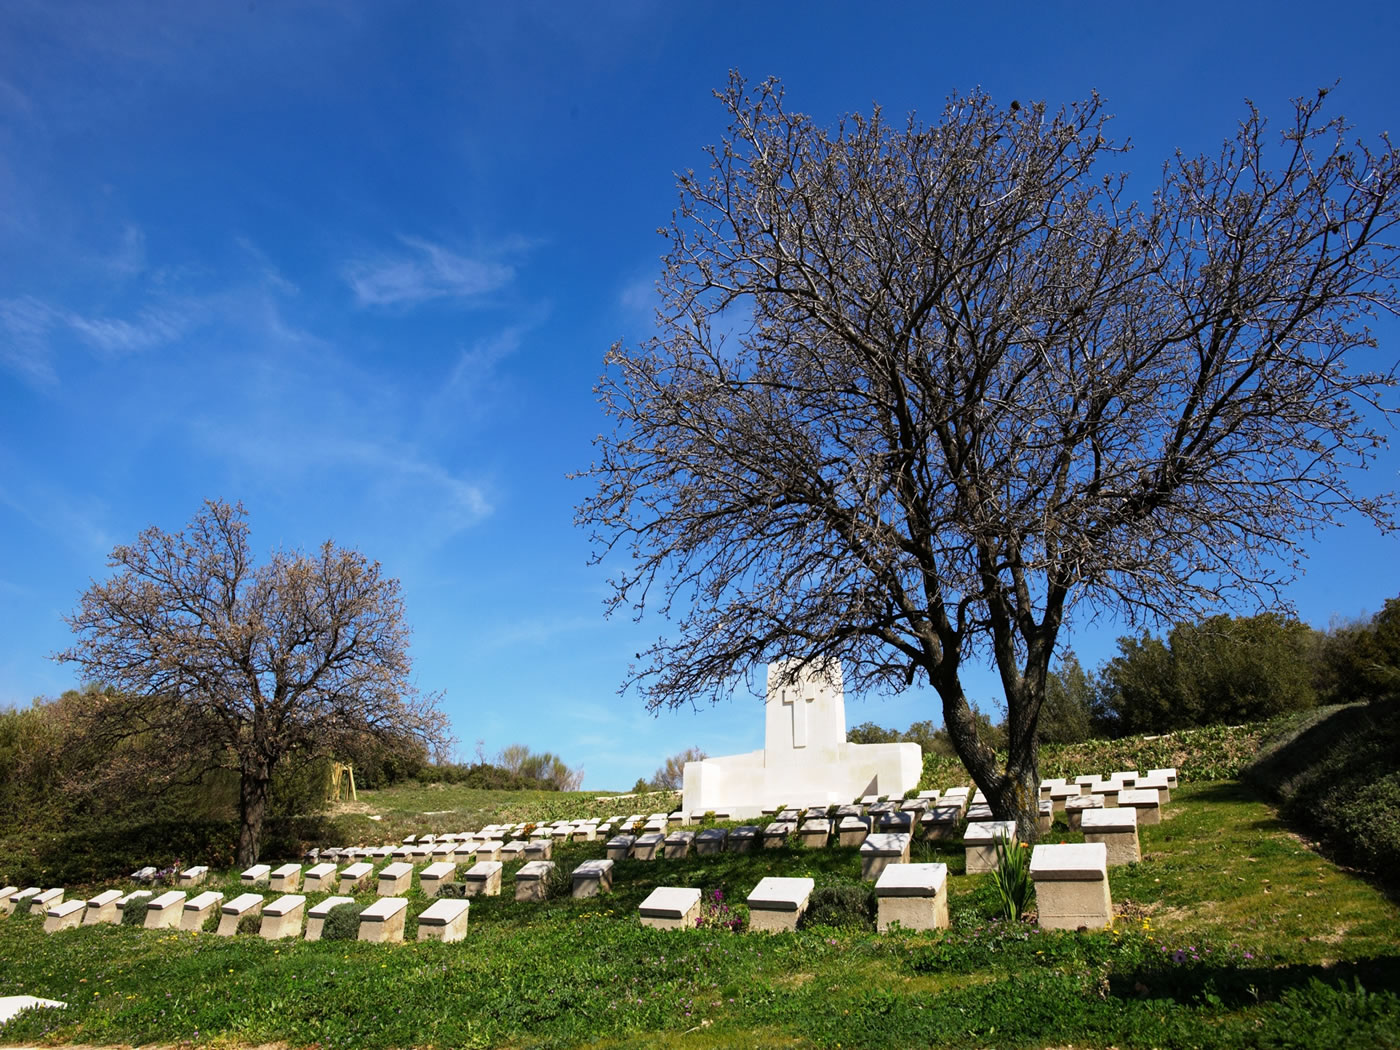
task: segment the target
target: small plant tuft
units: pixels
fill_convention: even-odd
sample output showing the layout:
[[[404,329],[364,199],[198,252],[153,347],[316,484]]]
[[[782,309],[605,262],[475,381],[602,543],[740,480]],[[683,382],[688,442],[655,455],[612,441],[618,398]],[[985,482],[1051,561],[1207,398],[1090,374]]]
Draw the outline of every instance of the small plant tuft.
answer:
[[[992,880],[997,892],[1000,903],[1000,917],[1013,922],[1018,921],[1027,909],[1033,894],[1033,885],[1029,875],[1030,849],[1028,844],[1008,842],[1005,836],[997,835],[995,842],[997,864],[992,873]]]
[[[144,926],[145,920],[150,901],[146,898],[137,898],[127,902],[121,910],[121,924],[125,926]]]

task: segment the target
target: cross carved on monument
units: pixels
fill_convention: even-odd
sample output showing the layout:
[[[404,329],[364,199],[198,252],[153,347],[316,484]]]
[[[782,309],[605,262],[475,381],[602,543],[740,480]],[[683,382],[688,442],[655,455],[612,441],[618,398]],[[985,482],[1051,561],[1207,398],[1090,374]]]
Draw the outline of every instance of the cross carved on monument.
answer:
[[[792,711],[792,748],[802,748],[807,746],[807,706],[816,700],[814,696],[802,697],[800,688],[790,687],[782,690],[782,702],[786,705],[791,705]]]

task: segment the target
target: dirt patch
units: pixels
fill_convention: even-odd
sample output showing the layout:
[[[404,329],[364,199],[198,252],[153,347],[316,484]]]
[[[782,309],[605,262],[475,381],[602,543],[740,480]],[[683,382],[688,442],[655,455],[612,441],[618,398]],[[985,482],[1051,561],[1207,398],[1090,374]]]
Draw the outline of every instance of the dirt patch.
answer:
[[[810,973],[799,973],[785,976],[774,983],[782,986],[794,988],[800,987],[813,980],[814,975]]]

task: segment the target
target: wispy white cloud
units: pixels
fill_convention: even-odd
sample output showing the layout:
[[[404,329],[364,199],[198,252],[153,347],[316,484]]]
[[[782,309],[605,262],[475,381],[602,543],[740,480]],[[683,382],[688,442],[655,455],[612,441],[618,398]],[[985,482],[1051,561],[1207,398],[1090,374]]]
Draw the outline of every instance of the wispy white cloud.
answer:
[[[170,343],[181,337],[189,327],[189,318],[179,310],[167,308],[147,308],[140,311],[134,320],[112,317],[90,318],[75,314],[68,315],[65,320],[84,342],[93,348],[108,354],[120,354],[146,350]]]
[[[49,334],[57,319],[57,313],[45,303],[31,296],[0,300],[0,358],[0,362],[34,385],[44,387],[53,385],[58,381],[50,359]]]
[[[127,224],[123,228],[119,245],[115,252],[108,255],[101,260],[110,275],[121,279],[137,277],[147,269],[146,240],[144,232],[140,227],[133,224]]]
[[[407,252],[356,260],[346,265],[343,273],[360,306],[413,305],[437,299],[473,300],[503,288],[515,278],[515,269],[511,265],[488,258],[469,258],[432,242],[419,238],[401,237],[401,241]]]
[[[624,286],[619,296],[620,305],[628,310],[650,315],[659,303],[655,277],[645,277],[636,279]]]

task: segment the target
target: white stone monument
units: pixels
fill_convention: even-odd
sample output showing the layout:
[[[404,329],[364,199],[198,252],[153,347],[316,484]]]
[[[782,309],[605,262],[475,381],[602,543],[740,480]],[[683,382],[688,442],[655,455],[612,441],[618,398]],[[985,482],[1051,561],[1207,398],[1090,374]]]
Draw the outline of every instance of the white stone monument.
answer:
[[[922,771],[922,752],[916,743],[848,744],[840,664],[834,662],[824,671],[810,667],[793,676],[788,661],[768,665],[765,710],[765,745],[762,750],[685,764],[682,808],[687,812],[728,810],[734,820],[755,817],[764,807],[818,801],[845,803],[868,794],[900,796],[917,785]]]

